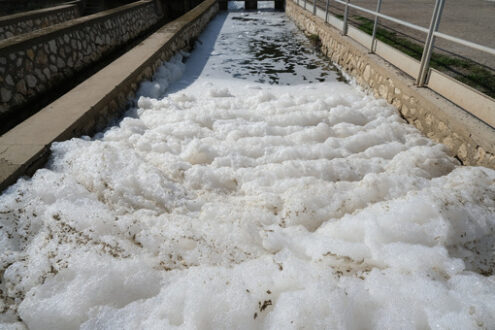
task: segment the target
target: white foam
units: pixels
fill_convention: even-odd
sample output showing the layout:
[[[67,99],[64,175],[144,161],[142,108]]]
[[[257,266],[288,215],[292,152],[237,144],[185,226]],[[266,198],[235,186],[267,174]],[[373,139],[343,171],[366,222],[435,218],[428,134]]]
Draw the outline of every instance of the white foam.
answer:
[[[431,141],[403,121],[391,106],[340,82],[287,86],[265,85],[214,76],[207,62],[204,72],[191,83],[189,76],[169,87],[174,92],[157,99],[185,68],[180,54],[160,69],[154,81],[142,84],[136,109],[130,109],[128,117],[96,138],[74,139],[54,144],[48,168],[37,171],[32,179],[22,179],[0,196],[1,306],[2,327],[38,329],[153,329],[174,328],[195,329],[268,328],[272,329],[327,328],[365,329],[470,329],[495,327],[495,278],[493,253],[495,218],[495,171],[479,167],[461,167],[447,154],[444,147]],[[187,66],[197,65],[208,44],[204,42],[191,56]]]

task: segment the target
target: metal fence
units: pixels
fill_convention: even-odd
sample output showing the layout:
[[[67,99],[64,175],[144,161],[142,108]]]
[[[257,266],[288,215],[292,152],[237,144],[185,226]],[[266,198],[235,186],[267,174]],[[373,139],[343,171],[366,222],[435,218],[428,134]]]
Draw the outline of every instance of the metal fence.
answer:
[[[491,54],[495,56],[495,49],[443,33],[439,32],[438,29],[441,18],[445,0],[436,0],[429,28],[424,27],[393,17],[380,13],[382,0],[377,0],[376,10],[375,11],[355,5],[350,3],[350,0],[326,0],[325,17],[325,21],[328,22],[329,8],[331,1],[344,5],[344,13],[342,30],[342,34],[346,35],[348,31],[349,7],[374,16],[374,24],[372,32],[371,41],[369,46],[370,52],[374,52],[376,47],[376,32],[379,19],[383,19],[427,34],[420,63],[420,69],[416,78],[416,82],[417,86],[421,87],[425,85],[430,67],[430,61],[435,40],[437,37],[443,39]],[[316,0],[312,0],[313,4],[312,13],[316,15]],[[304,0],[304,8],[306,8],[306,0]]]

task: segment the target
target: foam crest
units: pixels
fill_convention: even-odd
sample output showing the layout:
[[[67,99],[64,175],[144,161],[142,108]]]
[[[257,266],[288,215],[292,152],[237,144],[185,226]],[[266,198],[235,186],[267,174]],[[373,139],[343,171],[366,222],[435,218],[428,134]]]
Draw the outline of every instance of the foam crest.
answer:
[[[495,171],[478,167],[461,167],[441,146],[427,139],[401,119],[392,107],[343,83],[332,81],[286,86],[264,84],[215,76],[223,48],[203,68],[200,64],[207,46],[198,44],[186,67],[180,54],[159,69],[153,81],[142,84],[135,106],[119,124],[92,138],[84,137],[53,144],[50,162],[31,178],[21,179],[0,196],[0,325],[8,328],[51,329],[162,329],[166,328],[197,329],[265,328],[270,329],[328,328],[349,329],[493,328],[495,324],[495,260],[493,254],[495,222]],[[192,68],[203,73],[191,83],[187,72]],[[174,83],[183,71],[186,77]]]

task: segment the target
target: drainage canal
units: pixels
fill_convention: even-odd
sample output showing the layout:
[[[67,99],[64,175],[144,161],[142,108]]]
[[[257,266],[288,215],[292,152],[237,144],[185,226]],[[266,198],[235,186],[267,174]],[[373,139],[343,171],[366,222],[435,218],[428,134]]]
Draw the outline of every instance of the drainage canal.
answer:
[[[269,328],[290,329],[495,328],[495,288],[493,283],[495,210],[495,171],[482,167],[461,167],[444,149],[404,122],[392,107],[342,81],[342,75],[317,52],[311,40],[300,34],[282,13],[262,9],[256,12],[231,11],[219,14],[200,37],[192,54],[179,54],[159,69],[153,80],[142,84],[134,105],[120,122],[94,137],[84,137],[53,144],[50,162],[30,179],[21,179],[0,197],[0,293],[1,323],[39,329],[95,329],[180,328],[189,329]]]

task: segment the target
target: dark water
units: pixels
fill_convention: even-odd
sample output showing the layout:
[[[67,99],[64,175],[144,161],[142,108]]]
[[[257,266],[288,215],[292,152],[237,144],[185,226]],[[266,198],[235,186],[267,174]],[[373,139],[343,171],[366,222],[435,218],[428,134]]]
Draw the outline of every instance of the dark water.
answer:
[[[287,18],[283,12],[278,12],[271,9],[261,9],[257,11],[246,11],[239,9],[231,8],[229,12],[219,15],[225,15],[223,25],[208,63],[209,68],[216,75],[222,72],[233,78],[271,84],[291,85],[340,80],[345,80],[340,71],[320,52],[319,38],[312,36],[306,36]]]

